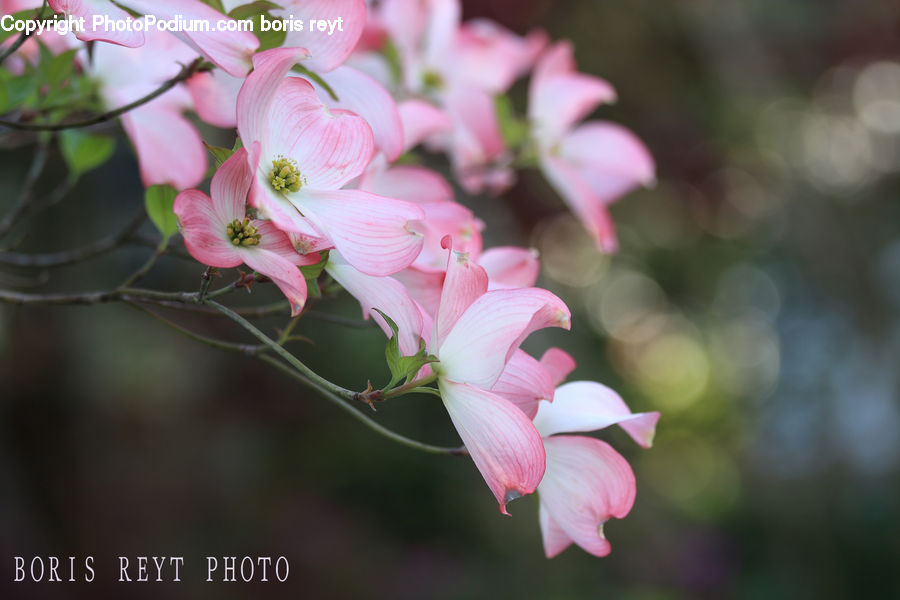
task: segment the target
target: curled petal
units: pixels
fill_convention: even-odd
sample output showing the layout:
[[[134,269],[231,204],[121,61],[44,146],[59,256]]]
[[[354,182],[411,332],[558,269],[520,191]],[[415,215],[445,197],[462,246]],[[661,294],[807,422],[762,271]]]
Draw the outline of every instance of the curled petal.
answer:
[[[450,236],[446,236],[442,243],[449,251],[447,266],[440,303],[434,325],[434,330],[431,338],[435,347],[439,347],[457,322],[461,315],[468,309],[470,305],[487,291],[488,285],[488,277],[483,268],[471,261],[468,253],[454,252],[450,246]]]
[[[552,403],[547,402],[541,403],[533,422],[544,437],[565,432],[586,432],[601,429],[617,423],[642,447],[651,447],[656,425],[660,416],[659,412],[632,413],[619,395],[609,388],[599,383],[590,381],[577,381],[558,386]]]
[[[533,492],[541,480],[545,466],[545,455],[542,441],[528,418],[513,404],[497,395],[474,386],[450,381],[442,378],[439,383],[442,398],[453,423],[472,458],[498,502],[502,513],[507,515],[506,504],[511,500]]]
[[[490,389],[500,376],[509,358],[527,336],[537,329],[552,326],[568,329],[570,325],[570,313],[563,301],[548,291],[536,288],[521,288],[517,289],[489,291],[473,302],[457,321],[438,349],[437,354],[441,361],[441,368],[448,378]]]
[[[244,263],[257,272],[270,278],[284,294],[290,303],[292,316],[297,316],[303,310],[307,297],[307,286],[305,278],[299,268],[286,258],[272,251],[255,247],[241,248],[239,252]]]
[[[554,386],[558,386],[573,372],[576,367],[576,362],[573,357],[566,352],[559,348],[554,347],[547,350],[542,356],[539,361],[544,368],[549,372],[553,380]]]
[[[635,496],[635,477],[627,461],[607,444],[597,439],[578,436],[556,436],[544,439],[547,463],[545,475],[539,487],[540,502],[547,514],[563,533],[586,551],[596,556],[607,556],[612,548],[603,533],[603,525],[610,517],[623,518],[631,511]],[[552,550],[562,551],[559,531],[550,530],[552,544],[544,548],[549,557]]]
[[[554,386],[550,373],[536,360],[519,348],[510,358],[500,377],[490,390],[511,401],[523,411],[529,419],[534,419],[540,401],[552,402],[554,395]]]

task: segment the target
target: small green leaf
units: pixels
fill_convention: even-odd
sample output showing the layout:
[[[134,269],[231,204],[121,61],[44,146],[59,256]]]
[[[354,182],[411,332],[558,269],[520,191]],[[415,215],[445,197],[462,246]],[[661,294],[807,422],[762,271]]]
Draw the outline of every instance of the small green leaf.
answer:
[[[211,145],[203,141],[203,143],[207,150],[213,157],[216,162],[216,166],[219,167],[225,162],[234,154],[234,150],[226,148]]]
[[[321,260],[313,265],[301,266],[300,269],[306,279],[310,281],[316,280],[324,270],[329,260],[329,250],[321,251],[320,253]]]
[[[252,20],[254,24],[253,32],[260,42],[259,51],[280,47],[286,39],[287,31],[276,31],[270,28],[265,32],[262,23],[263,19],[270,21],[282,20],[278,17],[270,15],[271,10],[283,8],[277,4],[263,0],[256,1],[237,7],[227,14],[232,18],[238,20]]]
[[[384,319],[393,333],[386,346],[386,358],[392,377],[391,382],[383,389],[387,390],[392,388],[402,380],[408,383],[416,376],[423,366],[430,363],[437,362],[437,357],[427,354],[425,340],[420,338],[418,351],[415,355],[403,356],[399,348],[398,327],[389,316],[379,309],[375,309]]]
[[[41,53],[42,61],[41,69],[44,79],[43,83],[51,89],[55,88],[63,84],[66,79],[72,75],[76,63],[75,56],[77,49],[73,49],[55,56],[48,54]],[[40,44],[42,49],[46,46]]]
[[[322,292],[317,281],[327,265],[329,258],[329,250],[320,252],[320,261],[312,265],[301,266],[300,270],[307,282],[307,287],[309,296],[316,298],[322,297]]]
[[[21,31],[16,31],[14,24],[17,21],[24,21],[33,19],[35,15],[34,9],[28,9],[26,10],[17,12],[12,14],[13,19],[8,28],[0,28],[0,43],[11,37],[15,36],[17,37],[21,35]]]
[[[223,14],[227,13],[226,12],[221,0],[201,0],[207,5]]]
[[[115,143],[113,139],[108,137],[90,134],[74,129],[60,132],[60,149],[69,169],[70,176],[73,180],[85,173],[101,165],[111,157],[114,151]]]
[[[178,231],[178,225],[177,218],[173,211],[174,200],[177,194],[175,189],[168,185],[155,185],[147,188],[145,196],[145,206],[148,216],[163,236],[163,245]]]

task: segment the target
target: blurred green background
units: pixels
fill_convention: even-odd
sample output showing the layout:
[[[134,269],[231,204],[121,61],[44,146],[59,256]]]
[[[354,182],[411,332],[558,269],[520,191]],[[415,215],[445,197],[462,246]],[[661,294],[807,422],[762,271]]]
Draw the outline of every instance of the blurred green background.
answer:
[[[659,165],[659,186],[631,195],[613,208],[623,250],[611,259],[597,255],[587,237],[538,174],[526,173],[502,199],[462,198],[488,222],[488,244],[531,244],[543,253],[542,284],[563,295],[573,310],[574,331],[535,334],[525,346],[535,354],[554,344],[573,352],[580,364],[573,378],[599,380],[617,389],[633,409],[663,412],[654,449],[641,451],[619,430],[601,433],[632,462],[638,482],[637,502],[627,519],[606,524],[614,552],[598,560],[573,547],[551,562],[543,557],[534,498],[516,501],[505,519],[470,461],[419,454],[380,438],[265,365],[195,344],[125,305],[0,310],[0,598],[132,597],[521,598],[815,598],[900,597],[900,251],[900,4],[881,0],[631,0],[473,0],[465,3],[468,16],[489,16],[521,32],[541,26],[555,39],[572,38],[580,68],[611,80],[621,100],[595,114],[625,124],[645,139]],[[71,248],[120,227],[142,204],[136,164],[122,138],[113,161],[82,179],[70,200],[30,223],[24,252]],[[386,381],[382,333],[309,320],[297,329],[315,343],[293,350],[322,374],[352,389]],[[73,269],[39,272],[0,267],[0,287],[28,290],[100,289],[116,283],[146,258],[149,248],[133,247]],[[452,445],[458,441],[439,402],[430,397],[405,397],[378,407],[377,420],[419,439]],[[287,584],[205,584],[205,556],[288,556],[292,570]],[[95,556],[96,580],[90,584],[13,584],[11,556]],[[118,555],[183,555],[184,583],[115,585]],[[27,135],[6,135],[0,151],[0,209],[14,197],[32,152]],[[201,266],[166,257],[144,283],[164,289],[196,289]],[[244,339],[223,320],[175,314],[174,319],[211,334]],[[346,297],[325,309],[358,317],[358,305]],[[263,303],[277,295],[262,287],[241,302]],[[272,333],[284,320],[266,320],[262,328]],[[524,110],[524,85],[513,96]],[[55,178],[66,174],[54,156]]]

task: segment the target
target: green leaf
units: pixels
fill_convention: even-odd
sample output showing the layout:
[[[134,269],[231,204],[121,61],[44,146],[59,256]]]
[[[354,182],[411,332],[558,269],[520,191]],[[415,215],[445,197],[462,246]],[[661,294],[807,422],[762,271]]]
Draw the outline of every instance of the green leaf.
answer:
[[[148,216],[163,236],[163,246],[178,230],[177,218],[173,211],[174,200],[177,194],[175,189],[168,185],[155,185],[147,188],[145,196],[145,206]]]
[[[233,155],[235,151],[230,149],[211,145],[204,141],[203,144],[216,161],[216,166],[219,167]]]
[[[8,29],[0,29],[0,43],[11,37],[15,36],[17,37],[21,35],[21,31],[16,31],[14,25],[15,21],[26,21],[34,18],[35,14],[35,9],[29,9],[21,11],[12,14],[13,20]]]
[[[313,297],[318,298],[322,296],[320,288],[316,282],[327,265],[329,258],[329,250],[320,252],[320,261],[312,265],[301,266],[300,270],[307,282],[308,294]]]
[[[40,43],[42,49],[41,56],[41,71],[44,78],[43,82],[48,88],[53,89],[63,84],[65,80],[71,76],[74,70],[76,49],[69,50],[58,55],[54,56],[48,51],[46,55],[43,50],[46,47]]]
[[[283,8],[275,3],[262,0],[236,7],[227,14],[232,18],[238,20],[250,19],[254,22],[253,32],[260,42],[259,51],[280,47],[286,39],[286,31],[275,31],[270,28],[266,31],[263,30],[263,19],[270,21],[281,20],[281,18],[270,15],[270,10]]]
[[[420,337],[418,353],[410,356],[403,356],[399,348],[398,327],[390,317],[382,311],[376,308],[375,310],[384,318],[392,332],[392,336],[388,341],[385,352],[386,358],[392,377],[391,382],[385,387],[385,391],[392,388],[402,380],[408,383],[415,377],[424,365],[438,361],[437,357],[427,354],[425,340]]]
[[[77,130],[65,130],[60,133],[60,150],[69,169],[71,179],[76,179],[83,174],[100,166],[112,156],[115,146],[114,140],[108,137],[90,134]]]
[[[201,0],[207,5],[223,14],[227,13],[226,12],[221,0]]]

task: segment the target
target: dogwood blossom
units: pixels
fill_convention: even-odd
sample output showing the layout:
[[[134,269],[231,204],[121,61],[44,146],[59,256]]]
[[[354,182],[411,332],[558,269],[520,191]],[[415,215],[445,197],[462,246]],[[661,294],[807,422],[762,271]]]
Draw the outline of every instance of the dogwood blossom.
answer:
[[[611,252],[617,249],[615,230],[607,206],[636,187],[655,182],[655,168],[653,160],[643,143],[631,132],[615,123],[594,121],[575,126],[601,103],[615,101],[615,90],[605,80],[576,72],[571,43],[560,42],[548,50],[540,59],[532,76],[529,91],[529,117],[543,173],[583,223],[601,250]]]
[[[627,461],[606,442],[591,437],[557,434],[571,432],[589,432],[617,423],[642,447],[650,447],[660,414],[656,412],[632,413],[615,392],[599,383],[588,381],[576,381],[557,387],[551,402],[541,401],[533,423],[543,438],[547,461],[545,474],[538,489],[540,505],[540,522],[546,556],[551,559],[573,542],[595,556],[606,556],[612,548],[603,531],[603,524],[610,518],[624,518],[632,508],[635,496],[635,476]]]
[[[211,197],[197,190],[188,190],[180,193],[175,200],[174,208],[187,249],[196,260],[213,267],[228,268],[243,264],[268,277],[280,288],[290,302],[292,315],[300,314],[307,297],[306,281],[298,266],[316,264],[321,258],[316,254],[301,255],[297,253],[287,235],[280,231],[271,223],[249,218],[246,214],[246,198],[253,177],[247,165],[246,150],[240,149],[220,167],[211,181]]]

